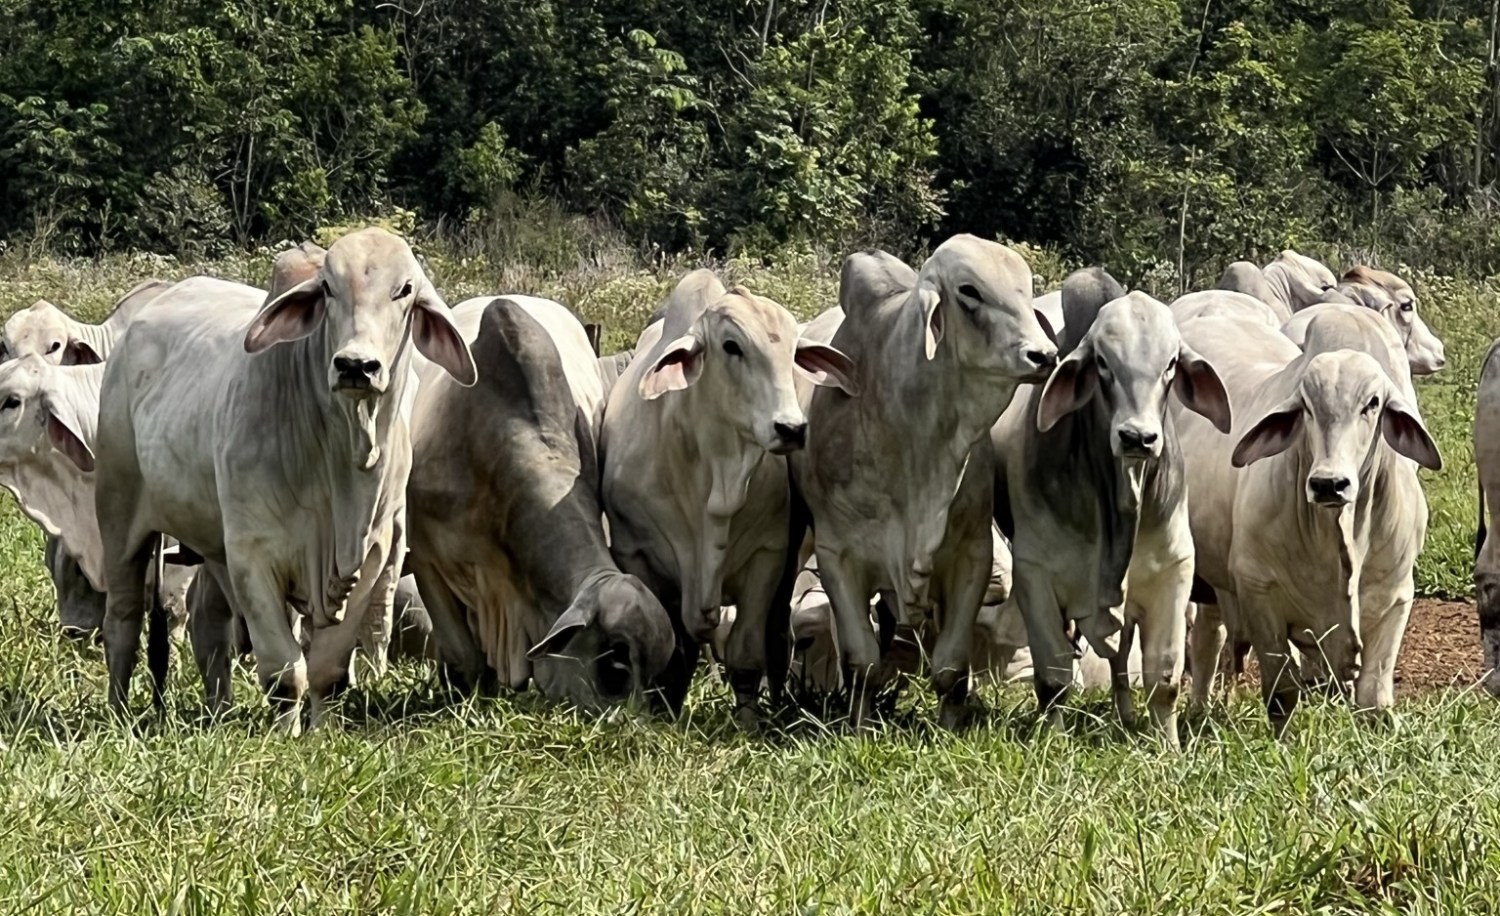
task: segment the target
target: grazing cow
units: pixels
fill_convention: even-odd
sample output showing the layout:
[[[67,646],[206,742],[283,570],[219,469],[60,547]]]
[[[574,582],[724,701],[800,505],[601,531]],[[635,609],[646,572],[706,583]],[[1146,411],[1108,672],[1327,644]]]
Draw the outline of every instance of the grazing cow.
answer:
[[[1332,272],[1320,262],[1290,249],[1284,249],[1277,258],[1263,268],[1258,279],[1253,275],[1254,265],[1244,262],[1235,262],[1226,270],[1219,283],[1219,288],[1240,292],[1261,299],[1275,311],[1279,325],[1289,319],[1294,312],[1321,302],[1348,302],[1337,290],[1337,282]]]
[[[993,562],[990,529],[993,454],[986,436],[1021,382],[1043,380],[1056,363],[1057,350],[1031,308],[1031,270],[1012,249],[968,235],[958,235],[941,244],[918,272],[885,252],[858,253],[845,258],[839,287],[843,320],[832,310],[808,327],[831,331],[830,342],[851,355],[863,397],[853,398],[825,388],[808,393],[809,447],[791,458],[793,478],[811,513],[820,575],[834,608],[841,651],[854,695],[853,725],[859,727],[871,710],[872,691],[895,675],[867,621],[870,599],[879,592],[894,607],[897,620],[915,626],[923,615],[934,615],[937,634],[930,667],[946,726],[961,723],[968,687],[968,645]]]
[[[1424,540],[1427,509],[1412,460],[1429,469],[1440,468],[1440,457],[1410,398],[1406,362],[1390,358],[1394,333],[1385,321],[1367,310],[1350,308],[1326,312],[1311,323],[1301,352],[1285,336],[1255,324],[1224,318],[1198,318],[1181,326],[1183,339],[1214,364],[1236,404],[1233,434],[1227,442],[1187,410],[1173,407],[1187,462],[1197,574],[1215,591],[1228,629],[1254,646],[1261,665],[1262,690],[1273,730],[1283,734],[1299,695],[1292,645],[1305,656],[1320,657],[1336,684],[1356,679],[1354,700],[1362,709],[1384,709],[1392,703],[1394,665],[1413,597],[1412,568]],[[1207,604],[1193,627],[1193,667],[1196,672],[1213,672],[1224,633]],[[1206,701],[1210,676],[1194,680],[1194,703]]]
[[[261,684],[273,701],[278,729],[298,732],[304,695],[312,696],[312,723],[318,725],[326,700],[348,677],[350,657],[360,639],[373,640],[382,665],[404,543],[405,491],[411,456],[407,422],[414,376],[408,343],[463,383],[474,383],[475,365],[444,304],[403,240],[380,229],[365,229],[339,239],[313,276],[271,299],[255,288],[204,278],[187,279],[139,311],[106,367],[99,415],[97,503],[109,593],[104,631],[112,707],[124,711],[139,645],[143,611],[141,583],[159,533],[172,535],[200,556],[248,627]],[[222,645],[206,662],[222,673],[208,682],[227,685],[228,617],[193,615],[207,646]],[[288,603],[307,619],[301,628],[288,616]]]
[[[1054,724],[1061,725],[1059,705],[1074,679],[1074,649],[1066,628],[1076,625],[1099,655],[1111,659],[1116,707],[1124,724],[1135,720],[1127,664],[1134,631],[1138,626],[1142,643],[1142,672],[1153,722],[1170,744],[1177,745],[1175,706],[1184,662],[1185,609],[1192,584],[1193,556],[1180,445],[1167,406],[1170,394],[1226,434],[1230,426],[1230,402],[1213,366],[1180,339],[1170,308],[1141,292],[1128,293],[1108,273],[1097,268],[1073,273],[1064,284],[1065,334],[1060,348],[1063,358],[1047,383],[1017,397],[994,426],[997,520],[1013,540],[1017,601],[1027,624],[1038,703]],[[1124,623],[1118,652],[1106,641]],[[1123,623],[1113,616],[1123,607]]]
[[[53,365],[86,365],[104,361],[120,336],[138,311],[171,285],[168,281],[152,279],[140,283],[118,300],[103,323],[96,325],[80,322],[46,300],[39,300],[31,306],[14,314],[5,322],[3,338],[0,342],[0,362],[35,354]]]
[[[408,489],[410,562],[432,623],[433,638],[450,680],[464,688],[497,682],[518,691],[534,680],[547,695],[593,708],[641,694],[666,664],[675,646],[668,612],[638,578],[620,572],[609,553],[603,529],[594,428],[602,393],[594,356],[581,324],[559,303],[520,296],[469,300],[454,309],[454,319],[485,373],[477,386],[465,388],[434,370],[424,371],[413,419],[413,469]]]
[[[1479,527],[1476,539],[1476,558],[1474,575],[1481,642],[1483,649],[1485,674],[1483,684],[1492,696],[1500,697],[1500,537],[1494,537],[1485,519],[1495,517],[1494,507],[1488,502],[1489,497],[1500,493],[1500,339],[1489,348],[1483,362],[1478,382],[1474,427],[1474,451],[1479,487]]]
[[[787,560],[789,496],[784,454],[802,449],[809,429],[794,384],[793,366],[823,385],[854,393],[850,361],[837,350],[799,336],[797,323],[784,307],[739,287],[726,291],[712,272],[698,269],[683,279],[667,301],[662,317],[643,332],[631,362],[611,391],[601,437],[604,495],[613,552],[621,568],[642,578],[670,609],[676,603],[679,650],[663,683],[663,697],[674,710],[680,708],[702,644],[711,638],[721,605],[734,604],[739,611],[723,659],[736,696],[736,717],[746,727],[756,723],[759,685],[767,669],[768,618],[774,604],[787,602],[790,581],[781,585]],[[785,670],[772,673],[772,691],[778,691]]]

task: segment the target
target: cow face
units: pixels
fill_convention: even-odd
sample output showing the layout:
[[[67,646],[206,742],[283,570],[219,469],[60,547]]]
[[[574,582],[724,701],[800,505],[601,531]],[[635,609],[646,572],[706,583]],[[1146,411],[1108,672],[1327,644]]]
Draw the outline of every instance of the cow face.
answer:
[[[917,292],[925,323],[926,358],[934,359],[943,340],[951,336],[960,364],[1019,382],[1042,382],[1057,362],[1057,348],[1049,329],[1045,331],[1031,302],[1032,277],[1028,266],[1018,254],[1003,245],[968,235],[958,235],[938,247],[919,272]]]
[[[605,570],[584,581],[569,607],[560,615],[544,638],[528,652],[528,657],[539,662],[536,676],[544,690],[553,695],[564,695],[582,705],[614,704],[641,695],[666,667],[676,646],[671,621],[659,600],[634,576]]]
[[[1337,282],[1331,270],[1319,261],[1303,255],[1291,249],[1285,249],[1266,269],[1267,275],[1280,275],[1285,281],[1291,305],[1294,311],[1323,301],[1328,294],[1336,291]]]
[[[1340,508],[1352,504],[1359,495],[1360,480],[1380,436],[1394,451],[1432,470],[1441,469],[1441,460],[1432,439],[1416,413],[1376,361],[1364,352],[1340,350],[1318,354],[1306,363],[1294,395],[1255,424],[1238,443],[1231,459],[1237,468],[1282,452],[1301,440],[1307,449],[1310,469],[1305,480],[1306,500],[1317,506]]]
[[[345,236],[329,248],[321,266],[310,277],[270,300],[252,322],[244,342],[247,353],[258,353],[278,343],[302,339],[322,328],[326,343],[327,379],[330,390],[356,401],[383,396],[402,363],[408,333],[420,352],[466,386],[474,383],[477,374],[468,348],[449,316],[448,307],[434,289],[404,240],[374,227]]]
[[[100,363],[101,358],[87,342],[73,336],[73,322],[56,306],[45,300],[38,300],[29,307],[11,316],[4,325],[4,340],[0,347],[0,361],[21,358],[34,355],[53,365],[83,365]]]
[[[1168,392],[1173,390],[1185,405],[1209,419],[1222,433],[1230,430],[1230,411],[1227,393],[1212,366],[1181,341],[1171,310],[1164,304],[1143,293],[1135,292],[1101,306],[1091,327],[1073,351],[1059,365],[1044,388],[1037,415],[1038,428],[1045,433],[1063,416],[1098,397],[1109,414],[1109,444],[1114,457],[1125,460],[1155,459],[1161,455]]]
[[[52,452],[59,453],[84,473],[94,471],[94,457],[85,437],[85,422],[92,426],[92,419],[85,415],[89,410],[98,411],[96,406],[75,404],[55,388],[57,380],[51,374],[58,371],[45,363],[41,356],[34,355],[0,366],[0,465],[11,467],[26,464],[36,465],[53,460]]]
[[[686,334],[669,344],[641,380],[640,395],[649,400],[666,393],[697,385],[717,402],[720,414],[739,434],[740,438],[774,454],[785,454],[805,446],[807,422],[796,395],[794,367],[816,383],[857,394],[853,366],[848,357],[833,347],[799,338],[797,323],[781,305],[737,287],[713,302]]]
[[[1444,344],[1429,328],[1419,314],[1417,298],[1413,289],[1408,283],[1392,273],[1365,267],[1356,267],[1345,275],[1342,289],[1361,305],[1379,311],[1395,329],[1402,342],[1413,375],[1432,374],[1442,369],[1446,362]]]

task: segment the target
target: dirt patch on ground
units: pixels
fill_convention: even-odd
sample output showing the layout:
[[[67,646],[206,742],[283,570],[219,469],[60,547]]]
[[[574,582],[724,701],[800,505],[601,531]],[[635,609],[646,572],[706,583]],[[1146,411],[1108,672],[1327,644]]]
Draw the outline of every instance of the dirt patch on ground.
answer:
[[[1398,660],[1396,679],[1397,693],[1406,695],[1455,686],[1468,687],[1480,679],[1483,669],[1476,610],[1472,602],[1455,602],[1419,598],[1415,603]]]

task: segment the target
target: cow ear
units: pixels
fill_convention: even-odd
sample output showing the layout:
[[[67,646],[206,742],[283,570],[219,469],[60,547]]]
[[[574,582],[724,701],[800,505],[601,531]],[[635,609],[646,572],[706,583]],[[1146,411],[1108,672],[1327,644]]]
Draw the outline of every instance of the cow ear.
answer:
[[[1064,416],[1080,408],[1092,398],[1098,387],[1098,377],[1089,340],[1085,337],[1073,351],[1059,363],[1043,387],[1036,422],[1039,431],[1047,432]]]
[[[104,362],[100,356],[90,344],[82,340],[74,339],[69,341],[64,350],[61,365],[87,365],[98,364]]]
[[[690,333],[672,341],[642,379],[637,390],[644,400],[653,400],[666,392],[685,389],[697,381],[703,370],[703,346],[696,336]]]
[[[861,392],[854,378],[854,364],[845,354],[833,347],[799,338],[794,355],[795,365],[806,373],[816,385],[831,387],[838,387],[851,396],[856,396]]]
[[[1184,343],[1180,345],[1177,372],[1173,382],[1173,389],[1177,397],[1185,406],[1209,420],[1219,432],[1226,434],[1230,432],[1232,421],[1229,397],[1223,384],[1212,365]]]
[[[423,291],[415,298],[412,319],[413,341],[421,354],[441,367],[463,387],[470,387],[477,382],[477,371],[469,346],[452,320],[450,308],[427,281],[423,281]]]
[[[567,608],[554,623],[545,637],[527,652],[527,658],[533,660],[560,654],[577,632],[591,625],[595,618],[595,611],[586,610],[575,603]]]
[[[1442,461],[1436,445],[1420,420],[1405,399],[1393,394],[1386,400],[1381,419],[1382,433],[1386,441],[1394,451],[1416,462],[1422,467],[1434,471],[1442,470]]]
[[[257,354],[276,344],[298,340],[309,336],[323,321],[326,311],[325,296],[321,279],[315,275],[269,301],[254,318],[244,338],[244,348],[247,353]]]
[[[1247,466],[1259,460],[1279,454],[1291,446],[1303,426],[1303,413],[1301,401],[1293,399],[1269,413],[1247,432],[1236,445],[1231,457],[1232,466],[1239,468]]]
[[[85,443],[76,413],[44,396],[41,401],[41,406],[47,416],[45,422],[48,439],[52,446],[69,458],[79,470],[88,473],[95,471],[95,458],[89,446]]]
[[[942,299],[941,294],[931,280],[923,279],[917,288],[917,296],[922,308],[925,331],[925,354],[928,361],[935,357],[937,347],[944,335],[944,324],[943,313],[940,307]]]
[[[1033,309],[1036,320],[1049,340],[1056,346],[1058,345],[1058,339],[1055,329],[1051,326],[1050,321],[1042,311],[1038,309]]]

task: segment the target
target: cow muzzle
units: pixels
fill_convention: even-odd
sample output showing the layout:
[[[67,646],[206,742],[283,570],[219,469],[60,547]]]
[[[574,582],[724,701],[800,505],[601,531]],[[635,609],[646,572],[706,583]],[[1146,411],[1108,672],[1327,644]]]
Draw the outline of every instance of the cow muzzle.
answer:
[[[355,354],[342,353],[332,358],[332,388],[336,392],[355,399],[365,399],[382,395],[387,387],[387,378],[382,361]]]
[[[1134,424],[1124,424],[1116,429],[1116,454],[1123,458],[1148,459],[1158,457],[1161,449],[1161,436],[1159,431],[1145,428]]]
[[[1319,506],[1331,508],[1340,508],[1353,502],[1356,492],[1356,486],[1349,476],[1336,472],[1315,472],[1307,477],[1307,497],[1310,502]]]
[[[1022,368],[1019,379],[1023,383],[1043,383],[1049,378],[1058,361],[1058,352],[1056,346],[1049,342],[1023,345],[1020,352]]]

